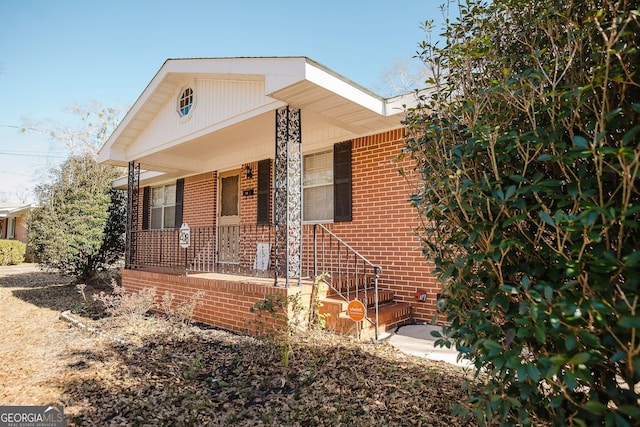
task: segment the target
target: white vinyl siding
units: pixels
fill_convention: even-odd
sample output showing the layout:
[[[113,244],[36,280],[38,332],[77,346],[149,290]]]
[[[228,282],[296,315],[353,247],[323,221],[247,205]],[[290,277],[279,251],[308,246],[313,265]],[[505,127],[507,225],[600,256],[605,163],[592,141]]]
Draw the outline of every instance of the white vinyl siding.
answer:
[[[187,121],[176,112],[178,96],[183,92],[176,92],[174,96],[170,97],[136,140],[130,147],[132,155],[156,149],[158,144],[174,143],[187,135],[194,135],[214,127],[227,125],[229,121],[235,120],[240,116],[272,102],[272,99],[264,95],[264,82],[196,79],[189,85],[194,91],[194,105],[189,112]]]

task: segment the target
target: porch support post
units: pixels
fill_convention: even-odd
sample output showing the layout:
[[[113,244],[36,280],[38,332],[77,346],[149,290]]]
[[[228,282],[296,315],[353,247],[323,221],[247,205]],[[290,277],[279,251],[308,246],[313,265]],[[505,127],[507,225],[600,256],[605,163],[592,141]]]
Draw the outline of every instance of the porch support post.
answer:
[[[125,268],[129,269],[135,257],[136,245],[136,233],[134,233],[138,228],[138,209],[140,170],[140,164],[133,161],[128,163],[127,210],[126,238],[125,247]]]
[[[302,161],[301,138],[301,117],[299,109],[293,109],[288,107],[276,111],[276,140],[274,170],[274,188],[275,260],[275,282],[277,286],[279,277],[285,277],[285,286],[289,286],[291,279],[295,279],[301,285],[302,265]]]

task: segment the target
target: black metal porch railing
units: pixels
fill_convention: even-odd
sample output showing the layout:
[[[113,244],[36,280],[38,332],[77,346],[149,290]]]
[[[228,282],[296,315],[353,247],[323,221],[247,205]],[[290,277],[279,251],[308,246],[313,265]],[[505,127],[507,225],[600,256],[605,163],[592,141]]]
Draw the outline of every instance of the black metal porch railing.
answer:
[[[330,277],[326,279],[333,289],[347,300],[351,299],[361,291],[372,288],[381,271],[381,267],[372,263],[328,229],[325,225],[319,224],[304,226],[303,237],[304,247],[308,249],[303,252],[303,268],[309,277],[315,277],[323,273],[329,273]]]
[[[217,272],[267,277],[271,276],[273,231],[273,227],[269,225],[231,225],[217,227],[212,226],[190,227],[190,245],[186,249],[179,246],[179,229],[153,230],[138,230],[132,232],[132,241],[136,243],[131,255],[131,266],[136,267],[158,267],[173,270],[196,272]]]
[[[158,267],[183,272],[213,272],[260,277],[272,277],[277,286],[280,279],[274,269],[275,242],[275,226],[269,225],[242,224],[237,225],[190,227],[190,246],[185,249],[179,246],[179,229],[161,230],[140,230],[131,232],[131,241],[135,246],[131,252],[131,268]],[[329,274],[324,280],[334,293],[347,301],[358,298],[367,306],[373,303],[375,310],[375,319],[368,319],[374,326],[378,324],[378,281],[381,271],[381,267],[372,263],[337,236],[327,226],[320,224],[303,225],[302,238],[302,278],[312,279],[323,273]]]
[[[217,272],[258,277],[274,277],[273,264],[273,255],[274,227],[270,225],[241,224],[239,225],[226,225],[217,227],[217,235],[214,227],[198,228],[191,232],[192,244],[187,270],[197,272]]]
[[[131,230],[130,235],[132,247],[130,251],[130,257],[129,264],[132,268],[149,267],[157,267],[180,270],[184,268],[184,256],[182,253],[182,249],[179,245],[179,230],[175,229],[169,230]]]

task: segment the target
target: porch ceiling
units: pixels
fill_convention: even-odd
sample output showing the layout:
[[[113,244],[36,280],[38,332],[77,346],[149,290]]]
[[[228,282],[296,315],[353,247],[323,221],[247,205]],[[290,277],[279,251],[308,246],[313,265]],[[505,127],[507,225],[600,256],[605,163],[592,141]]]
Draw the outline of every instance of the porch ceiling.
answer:
[[[274,141],[275,129],[274,116],[273,112],[267,112],[234,124],[199,135],[186,138],[178,144],[174,144],[168,147],[140,157],[136,161],[140,163],[143,169],[164,172],[171,175],[166,176],[175,177],[240,166],[235,159],[245,158],[244,162],[262,159],[260,155],[251,154],[253,147],[260,147]]]

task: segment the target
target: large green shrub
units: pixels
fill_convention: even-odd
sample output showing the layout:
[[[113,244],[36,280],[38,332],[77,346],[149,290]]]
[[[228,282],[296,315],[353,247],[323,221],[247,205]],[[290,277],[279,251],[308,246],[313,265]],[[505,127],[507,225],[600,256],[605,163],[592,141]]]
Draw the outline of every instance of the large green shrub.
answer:
[[[24,260],[26,249],[26,245],[22,242],[14,240],[0,240],[0,266],[5,265],[14,265],[22,263]]]
[[[119,170],[114,167],[97,163],[91,154],[72,156],[53,172],[53,181],[39,185],[36,189],[39,207],[33,210],[29,220],[30,244],[40,264],[45,267],[55,269],[74,277],[80,282],[90,280],[100,271],[108,270],[124,256],[125,208],[126,199],[120,191],[111,188],[112,181],[118,176]]]
[[[481,425],[640,425],[640,289],[640,120],[640,31],[638,3],[630,1],[524,0],[495,0],[491,4],[470,0],[460,9],[460,17],[445,28],[440,46],[424,42],[419,53],[433,74],[433,92],[408,117],[407,153],[414,158],[423,186],[411,199],[424,218],[422,234],[426,255],[434,260],[448,298],[449,335],[465,357],[473,361],[485,385],[472,401],[474,414]]]

